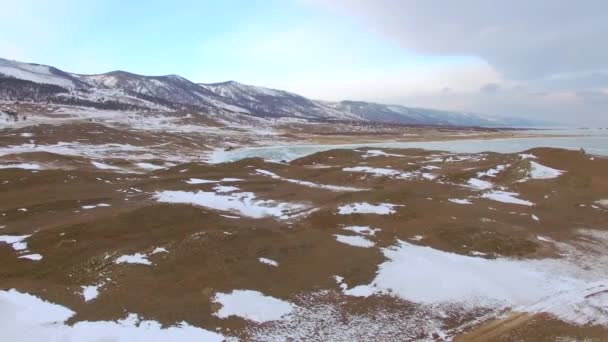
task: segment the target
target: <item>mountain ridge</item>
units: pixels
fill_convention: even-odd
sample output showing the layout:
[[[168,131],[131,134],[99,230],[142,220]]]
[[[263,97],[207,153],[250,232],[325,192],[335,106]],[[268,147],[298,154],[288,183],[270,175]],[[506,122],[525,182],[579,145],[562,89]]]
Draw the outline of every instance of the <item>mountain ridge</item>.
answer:
[[[540,125],[537,121],[515,118],[495,118],[478,114],[351,100],[333,102],[310,99],[301,95],[283,90],[245,84],[232,80],[213,83],[197,83],[175,74],[153,76],[137,74],[122,70],[116,70],[100,74],[80,74],[67,72],[47,65],[14,61],[0,58],[0,100],[26,101],[68,104],[107,109],[160,111],[197,110],[212,114],[229,112],[261,117],[279,118],[284,117],[309,120],[360,121],[415,125],[490,126],[515,126]]]

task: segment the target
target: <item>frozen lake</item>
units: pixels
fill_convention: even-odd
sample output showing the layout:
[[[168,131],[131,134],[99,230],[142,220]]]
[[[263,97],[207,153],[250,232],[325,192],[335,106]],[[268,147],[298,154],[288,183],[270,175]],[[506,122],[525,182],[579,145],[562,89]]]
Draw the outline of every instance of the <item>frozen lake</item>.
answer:
[[[212,153],[209,157],[209,162],[218,163],[238,160],[250,157],[259,157],[270,160],[283,161],[288,161],[318,152],[334,149],[354,149],[366,146],[384,148],[418,148],[463,153],[475,153],[487,151],[507,153],[518,152],[537,147],[549,147],[576,150],[583,148],[590,154],[608,156],[608,130],[594,129],[577,130],[559,130],[531,131],[526,133],[541,134],[569,135],[561,137],[538,137],[480,140],[425,141],[411,142],[390,142],[359,144],[320,145],[293,145],[246,148],[230,151],[219,151]]]

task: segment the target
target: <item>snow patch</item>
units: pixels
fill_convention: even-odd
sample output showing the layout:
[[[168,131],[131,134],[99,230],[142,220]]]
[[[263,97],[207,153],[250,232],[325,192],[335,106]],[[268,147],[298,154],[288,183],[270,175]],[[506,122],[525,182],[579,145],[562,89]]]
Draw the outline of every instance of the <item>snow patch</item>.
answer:
[[[213,299],[213,301],[222,305],[222,308],[214,314],[220,318],[226,318],[232,316],[236,316],[259,323],[280,320],[284,318],[292,312],[294,308],[292,304],[276,298],[264,295],[258,291],[246,290],[234,290],[230,293],[217,293]]]
[[[159,202],[181,204],[191,204],[222,211],[234,212],[244,216],[256,218],[271,217],[283,220],[291,219],[306,213],[309,206],[303,204],[295,203],[278,202],[273,200],[258,200],[253,192],[239,192],[226,195],[202,191],[195,192],[177,191],[162,191],[156,193],[155,197]]]
[[[147,255],[139,253],[136,253],[132,255],[123,255],[116,259],[116,264],[124,264],[122,263],[133,264],[152,265],[152,263],[147,259]]]
[[[469,205],[473,203],[470,200],[466,199],[448,199],[448,201],[458,204],[465,205]]]
[[[103,341],[126,342],[157,342],[170,341],[201,342],[219,342],[224,340],[224,336],[213,332],[191,326],[183,322],[175,326],[163,328],[160,323],[153,321],[140,320],[136,314],[129,314],[125,319],[114,322],[108,321],[86,321],[78,322],[72,325],[67,325],[66,321],[75,314],[72,310],[62,306],[48,302],[34,296],[11,289],[7,291],[0,291],[0,310],[3,314],[0,323],[0,331],[2,331],[2,339],[6,341],[36,342],[41,341]]]
[[[349,236],[336,234],[334,235],[337,241],[346,244],[357,247],[369,248],[374,246],[376,244],[375,243],[361,236]]]
[[[482,198],[488,199],[505,203],[515,204],[528,206],[532,206],[535,204],[529,201],[517,198],[519,194],[514,192],[511,192],[495,190],[495,191],[488,192],[481,195]]]
[[[371,236],[376,235],[374,234],[382,229],[376,228],[372,228],[368,226],[346,226],[348,227],[344,227],[341,229],[357,233],[358,234]]]
[[[277,262],[273,260],[268,258],[261,257],[257,259],[259,260],[258,261],[265,264],[272,266],[277,267],[279,266],[278,262]]]
[[[376,205],[363,202],[359,203],[355,203],[341,206],[338,209],[338,213],[342,215],[355,214],[374,214],[385,215],[392,214],[396,212],[394,209],[396,207],[403,206],[387,203],[381,203]]]

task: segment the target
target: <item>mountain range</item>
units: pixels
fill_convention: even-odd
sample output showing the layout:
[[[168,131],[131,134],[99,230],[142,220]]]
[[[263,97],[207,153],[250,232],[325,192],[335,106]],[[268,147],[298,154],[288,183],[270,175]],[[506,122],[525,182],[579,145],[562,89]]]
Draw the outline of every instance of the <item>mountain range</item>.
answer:
[[[175,111],[182,110],[201,111],[209,114],[229,112],[267,118],[296,118],[308,120],[355,121],[421,125],[488,126],[537,126],[543,123],[526,119],[510,118],[499,118],[470,113],[438,110],[349,100],[337,102],[319,101],[286,91],[228,81],[219,83],[196,83],[178,75],[146,76],[123,71],[114,71],[102,74],[86,75],[67,72],[51,66],[21,62],[0,58],[0,100],[7,101],[34,102],[74,105],[104,109],[150,111]]]

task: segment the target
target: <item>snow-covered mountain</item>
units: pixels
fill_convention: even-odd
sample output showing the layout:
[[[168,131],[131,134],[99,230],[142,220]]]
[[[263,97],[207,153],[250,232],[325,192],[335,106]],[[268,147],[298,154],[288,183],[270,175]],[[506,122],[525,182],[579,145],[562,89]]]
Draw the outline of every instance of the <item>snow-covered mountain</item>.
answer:
[[[350,113],[337,110],[299,95],[285,91],[256,86],[247,85],[232,81],[208,84],[198,84],[202,87],[209,90],[218,95],[231,100],[239,106],[248,110],[248,112],[258,116],[277,117],[322,118],[328,119],[351,120],[362,120],[359,116]]]
[[[533,122],[529,120],[513,118],[499,118],[463,112],[447,111],[423,108],[408,107],[400,105],[390,105],[358,101],[343,101],[339,102],[323,102],[323,104],[339,111],[349,113],[370,121],[392,123],[422,125],[440,125],[463,126],[515,126],[540,125],[540,122]]]
[[[330,120],[337,121],[350,120],[405,124],[430,125],[488,126],[527,125],[528,121],[511,119],[505,120],[474,114],[355,101],[332,102],[311,100],[300,95],[281,90],[243,84],[233,81],[209,84],[195,83],[177,75],[155,76],[145,76],[122,71],[116,71],[94,75],[88,75],[69,73],[50,66],[0,59],[0,100],[40,102],[86,106],[105,109],[158,111],[193,110],[211,114],[220,113],[237,113],[259,117],[286,117],[313,120]]]

